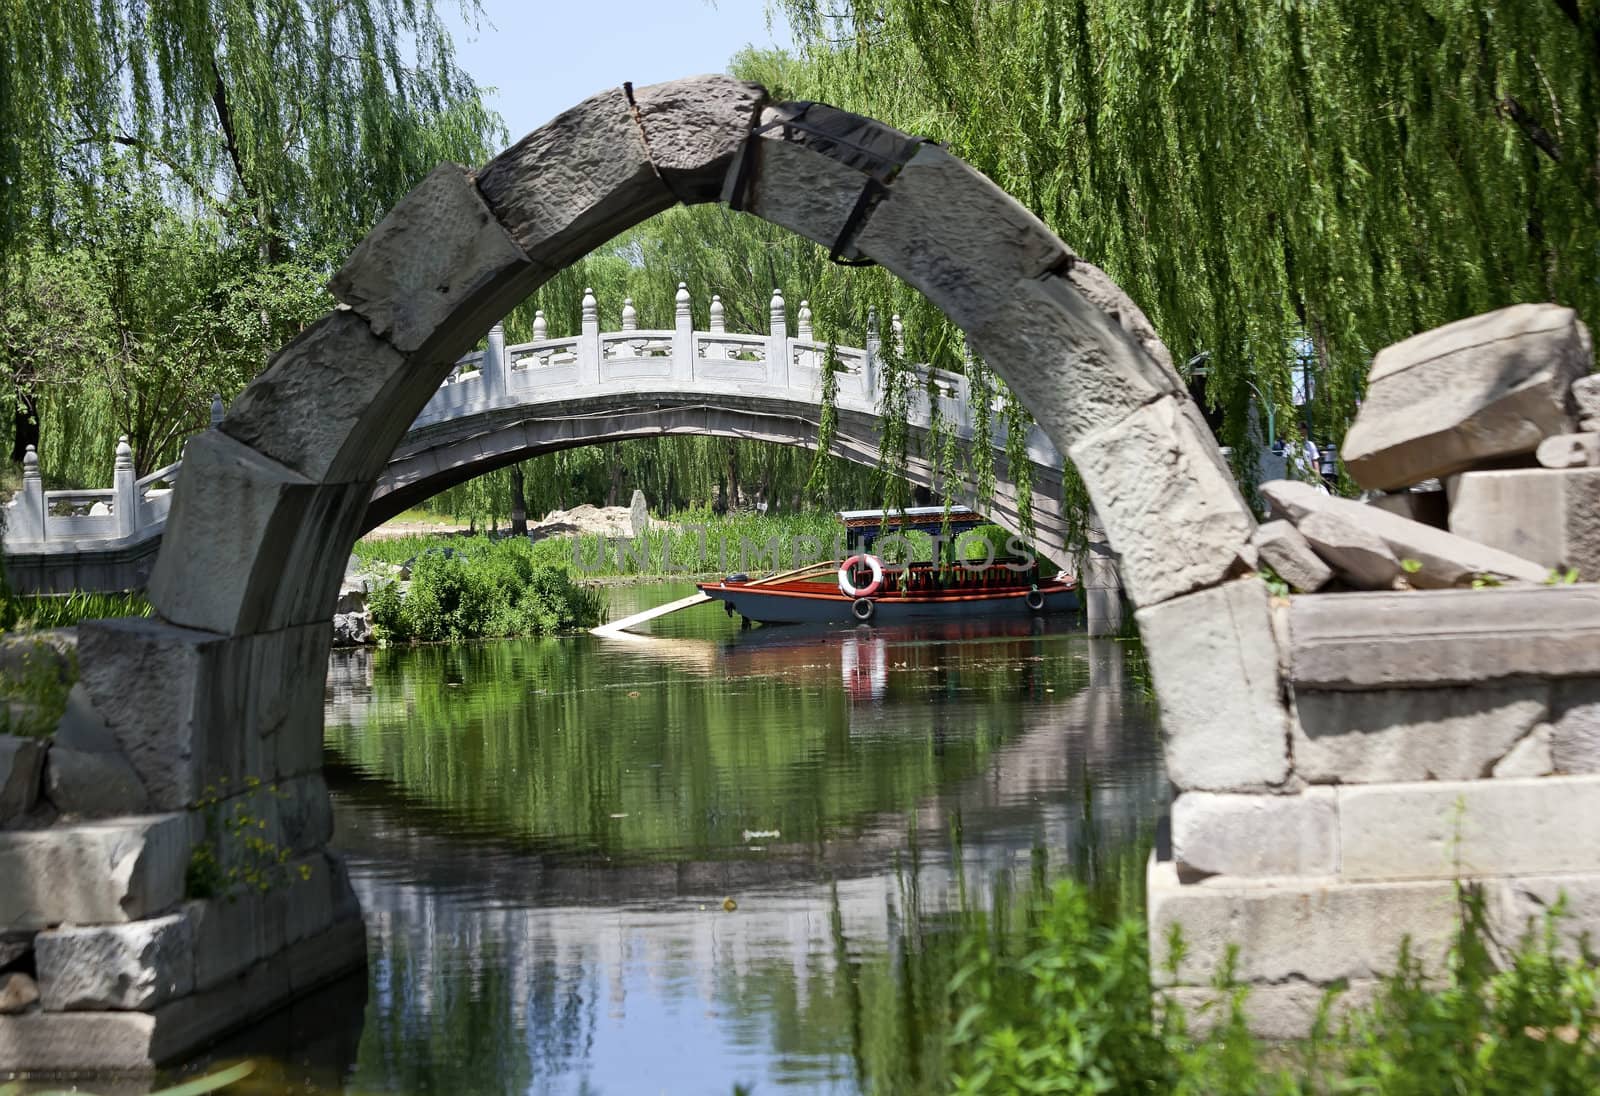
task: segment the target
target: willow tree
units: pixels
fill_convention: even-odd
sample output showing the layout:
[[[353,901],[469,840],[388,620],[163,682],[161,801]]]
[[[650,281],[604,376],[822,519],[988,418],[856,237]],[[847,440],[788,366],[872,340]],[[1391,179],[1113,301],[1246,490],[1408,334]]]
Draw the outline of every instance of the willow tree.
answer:
[[[1246,443],[1252,387],[1293,424],[1291,368],[1300,346],[1314,346],[1315,430],[1337,441],[1352,416],[1372,352],[1420,329],[1512,302],[1553,299],[1573,306],[1593,325],[1600,316],[1600,11],[1585,0],[1219,0],[872,0],[782,0],[802,53],[779,71],[789,94],[825,100],[944,142],[1024,202],[1143,305],[1180,362],[1209,351],[1212,399],[1230,410],[1228,442]]]
[[[146,263],[136,299],[178,298],[211,317],[208,354],[227,363],[241,385],[298,326],[333,303],[316,287],[343,253],[438,161],[478,162],[503,141],[502,127],[454,59],[450,39],[430,0],[0,0],[0,291],[10,299],[33,292],[32,267],[68,261],[96,281],[84,295],[83,307],[106,314],[129,299],[115,255],[160,254],[164,235],[199,233],[221,268],[196,282],[197,265]],[[94,378],[109,374],[104,362],[81,357],[83,336],[64,323],[51,325],[49,307],[33,307],[34,322],[9,344],[27,344],[28,358],[9,352],[3,365],[11,383],[0,397],[16,407],[14,447],[34,441],[40,414],[111,418],[117,393]],[[115,375],[139,376],[148,421],[203,427],[208,395],[183,363],[191,358],[151,353],[170,337],[171,307],[123,308],[115,338],[96,352],[121,356]],[[129,238],[125,181],[130,173],[139,192],[156,191],[169,216],[145,218],[144,237]],[[75,373],[76,384],[39,385],[36,358],[47,358]],[[134,440],[141,465],[172,454],[174,444],[154,435]]]

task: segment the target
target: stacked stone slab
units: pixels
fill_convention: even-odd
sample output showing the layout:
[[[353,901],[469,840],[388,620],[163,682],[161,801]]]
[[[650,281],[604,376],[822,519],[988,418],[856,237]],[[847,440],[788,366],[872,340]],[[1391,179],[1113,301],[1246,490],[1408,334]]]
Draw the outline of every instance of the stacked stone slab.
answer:
[[[1348,986],[1338,1008],[1369,1001],[1407,938],[1428,969],[1439,975],[1457,921],[1460,880],[1481,892],[1497,939],[1514,943],[1561,892],[1570,898],[1569,936],[1600,929],[1600,584],[1549,584],[1550,574],[1600,548],[1600,509],[1588,495],[1590,439],[1574,435],[1594,393],[1589,335],[1568,309],[1522,305],[1415,337],[1377,355],[1365,404],[1343,451],[1351,474],[1364,486],[1388,492],[1373,505],[1336,498],[1309,484],[1281,481],[1263,485],[1262,497],[1276,519],[1256,535],[1260,558],[1301,595],[1275,598],[1251,578],[1139,614],[1161,700],[1210,707],[1215,723],[1197,734],[1192,724],[1168,727],[1167,756],[1174,786],[1170,859],[1153,859],[1149,876],[1149,925],[1154,969],[1164,969],[1170,932],[1180,926],[1188,948],[1165,992],[1191,1005],[1217,998],[1212,985],[1236,945],[1236,977],[1253,987],[1247,1014],[1258,1033],[1282,1038],[1306,1034],[1330,985]],[[1211,651],[1232,641],[1254,694],[1219,699],[1191,668],[1173,664],[1166,637],[1199,632]],[[1284,539],[1328,566],[1333,581],[1284,556]],[[1415,499],[1449,494],[1448,521],[1430,521]],[[1441,475],[1445,489],[1429,491],[1423,480]],[[1529,467],[1481,469],[1510,460]]]

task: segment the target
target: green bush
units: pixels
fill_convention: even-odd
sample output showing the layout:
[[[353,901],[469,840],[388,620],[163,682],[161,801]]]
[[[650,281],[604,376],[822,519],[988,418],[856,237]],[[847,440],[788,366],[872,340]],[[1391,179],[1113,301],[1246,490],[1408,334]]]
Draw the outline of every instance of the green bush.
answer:
[[[496,541],[483,540],[427,551],[412,562],[408,589],[403,595],[396,583],[378,587],[367,602],[380,641],[457,641],[478,638],[551,634],[596,626],[603,617],[605,605],[602,592],[575,583],[564,569],[536,563],[531,546],[519,538]]]

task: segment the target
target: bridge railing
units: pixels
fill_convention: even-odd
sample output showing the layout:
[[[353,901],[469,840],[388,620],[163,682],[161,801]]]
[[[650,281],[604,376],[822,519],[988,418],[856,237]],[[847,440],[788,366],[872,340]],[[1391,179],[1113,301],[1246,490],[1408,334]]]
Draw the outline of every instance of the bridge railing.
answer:
[[[501,325],[491,328],[485,349],[463,356],[415,420],[413,430],[502,406],[581,398],[611,389],[706,390],[815,403],[821,399],[827,344],[815,338],[810,305],[801,300],[792,337],[784,297],[775,289],[769,304],[766,333],[729,332],[720,296],[711,297],[708,329],[694,329],[687,285],[678,284],[672,328],[641,329],[632,299],[623,301],[620,330],[602,332],[594,291],[585,290],[578,335],[550,339],[543,311],[536,312],[531,341],[508,346]],[[111,489],[44,491],[34,450],[25,456],[23,486],[7,505],[6,551],[66,553],[115,547],[152,537],[164,528],[179,462],[137,479],[126,437],[118,443]],[[911,424],[928,425],[936,398],[940,417],[969,440],[976,430],[967,376],[918,364],[910,368],[937,391],[931,398],[926,383],[912,385],[907,410]],[[874,317],[862,347],[834,346],[839,406],[876,414],[881,393],[881,339]],[[1038,464],[1057,464],[1060,457],[1037,427],[1027,440],[1031,458]],[[1001,398],[994,396],[990,419],[992,444],[1006,444]],[[893,316],[887,334],[903,352],[904,332],[900,316]],[[220,422],[224,411],[220,398],[213,400],[212,423]]]

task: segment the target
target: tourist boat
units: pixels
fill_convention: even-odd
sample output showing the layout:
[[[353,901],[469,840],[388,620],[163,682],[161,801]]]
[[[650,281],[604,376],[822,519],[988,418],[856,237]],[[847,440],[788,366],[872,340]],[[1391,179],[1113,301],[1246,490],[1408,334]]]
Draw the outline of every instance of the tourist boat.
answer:
[[[873,543],[881,535],[915,529],[940,535],[947,515],[944,506],[929,506],[888,513],[879,509],[840,512],[847,536],[860,544],[854,555],[758,579],[733,574],[722,581],[696,584],[704,595],[723,602],[728,612],[762,624],[797,623],[888,624],[931,618],[1024,617],[1075,611],[1079,604],[1075,580],[1066,576],[1042,578],[1032,556],[1007,555],[985,560],[952,563],[920,562],[904,565],[891,565],[872,553]],[[949,533],[953,538],[987,523],[966,507],[952,507],[949,516]]]

